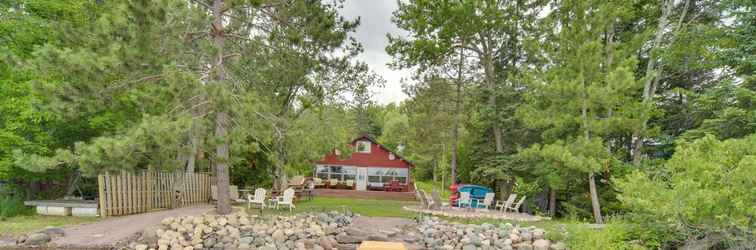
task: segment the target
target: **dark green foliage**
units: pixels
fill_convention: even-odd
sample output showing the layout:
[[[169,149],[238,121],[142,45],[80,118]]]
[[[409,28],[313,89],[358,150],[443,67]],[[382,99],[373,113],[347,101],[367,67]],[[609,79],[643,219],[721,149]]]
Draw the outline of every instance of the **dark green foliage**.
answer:
[[[756,133],[740,139],[732,139],[721,141],[710,135],[690,143],[680,145],[671,159],[658,171],[647,173],[637,171],[623,178],[614,180],[620,193],[618,197],[629,211],[629,219],[664,236],[666,241],[676,241],[690,239],[698,239],[719,234],[732,241],[753,241],[755,236],[754,225],[756,197],[756,166]]]

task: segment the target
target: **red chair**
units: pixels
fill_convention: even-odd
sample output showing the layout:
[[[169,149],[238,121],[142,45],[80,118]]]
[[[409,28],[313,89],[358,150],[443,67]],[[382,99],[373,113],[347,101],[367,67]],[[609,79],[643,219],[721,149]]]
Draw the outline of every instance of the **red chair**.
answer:
[[[401,191],[401,187],[399,181],[397,180],[392,180],[389,187],[390,191],[400,192]]]

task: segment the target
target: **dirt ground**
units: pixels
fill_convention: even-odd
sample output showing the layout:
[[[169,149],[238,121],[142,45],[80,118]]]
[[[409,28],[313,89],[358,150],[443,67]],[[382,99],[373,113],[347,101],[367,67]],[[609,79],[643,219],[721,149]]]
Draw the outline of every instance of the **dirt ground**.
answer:
[[[114,246],[119,242],[127,239],[136,233],[141,231],[147,227],[160,224],[163,218],[174,216],[181,216],[198,215],[212,210],[212,206],[203,206],[199,207],[188,207],[161,211],[125,216],[107,218],[96,223],[80,225],[64,228],[66,236],[62,237],[54,238],[49,245],[56,247],[86,247],[90,248]]]

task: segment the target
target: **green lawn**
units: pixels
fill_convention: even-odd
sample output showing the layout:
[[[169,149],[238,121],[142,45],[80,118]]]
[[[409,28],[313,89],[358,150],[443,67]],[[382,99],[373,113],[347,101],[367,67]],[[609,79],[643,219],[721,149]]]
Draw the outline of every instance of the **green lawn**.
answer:
[[[315,197],[310,201],[305,200],[296,203],[296,208],[293,213],[314,212],[343,211],[345,207],[349,209],[353,212],[363,216],[378,217],[393,217],[412,218],[416,216],[416,213],[410,212],[402,209],[403,206],[409,206],[419,204],[411,201],[376,200],[362,199],[337,198],[327,197]],[[268,209],[267,208],[262,211],[262,214],[290,214],[288,208],[281,208],[280,210]],[[251,214],[259,214],[260,210],[254,206],[247,212]]]
[[[446,202],[451,194],[448,185],[446,187],[442,187],[441,184],[442,183],[430,181],[416,181],[417,188],[426,192],[426,194],[430,195],[433,189],[434,189],[438,190],[441,198]]]
[[[53,216],[31,215],[26,216],[18,216],[10,218],[7,218],[0,220],[0,234],[13,236],[34,231],[40,230],[48,226],[59,227],[70,225],[91,223],[99,220],[99,217],[84,217],[62,216]]]

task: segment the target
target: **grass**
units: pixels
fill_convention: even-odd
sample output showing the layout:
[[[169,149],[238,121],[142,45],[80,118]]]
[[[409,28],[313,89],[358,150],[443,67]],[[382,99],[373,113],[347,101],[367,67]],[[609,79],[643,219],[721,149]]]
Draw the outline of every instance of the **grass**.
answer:
[[[439,194],[442,200],[447,201],[451,193],[448,186],[444,187],[441,186],[441,183],[437,182],[429,181],[416,181],[417,188],[424,191],[426,194],[430,195],[433,189],[439,190]]]
[[[25,215],[27,216],[17,216],[0,220],[0,234],[14,236],[43,229],[48,226],[57,227],[71,225],[92,223],[99,220],[99,217],[84,217],[62,216]]]
[[[269,209],[265,208],[261,214],[279,214],[284,215],[297,213],[312,212],[342,211],[346,208],[353,212],[363,216],[376,217],[389,217],[412,218],[416,216],[416,213],[402,209],[403,206],[409,206],[418,204],[412,201],[375,200],[361,199],[337,198],[331,197],[315,197],[309,201],[306,200],[296,203],[296,209],[290,213],[287,207],[279,210]],[[246,211],[251,214],[260,214],[260,209],[253,207]]]

